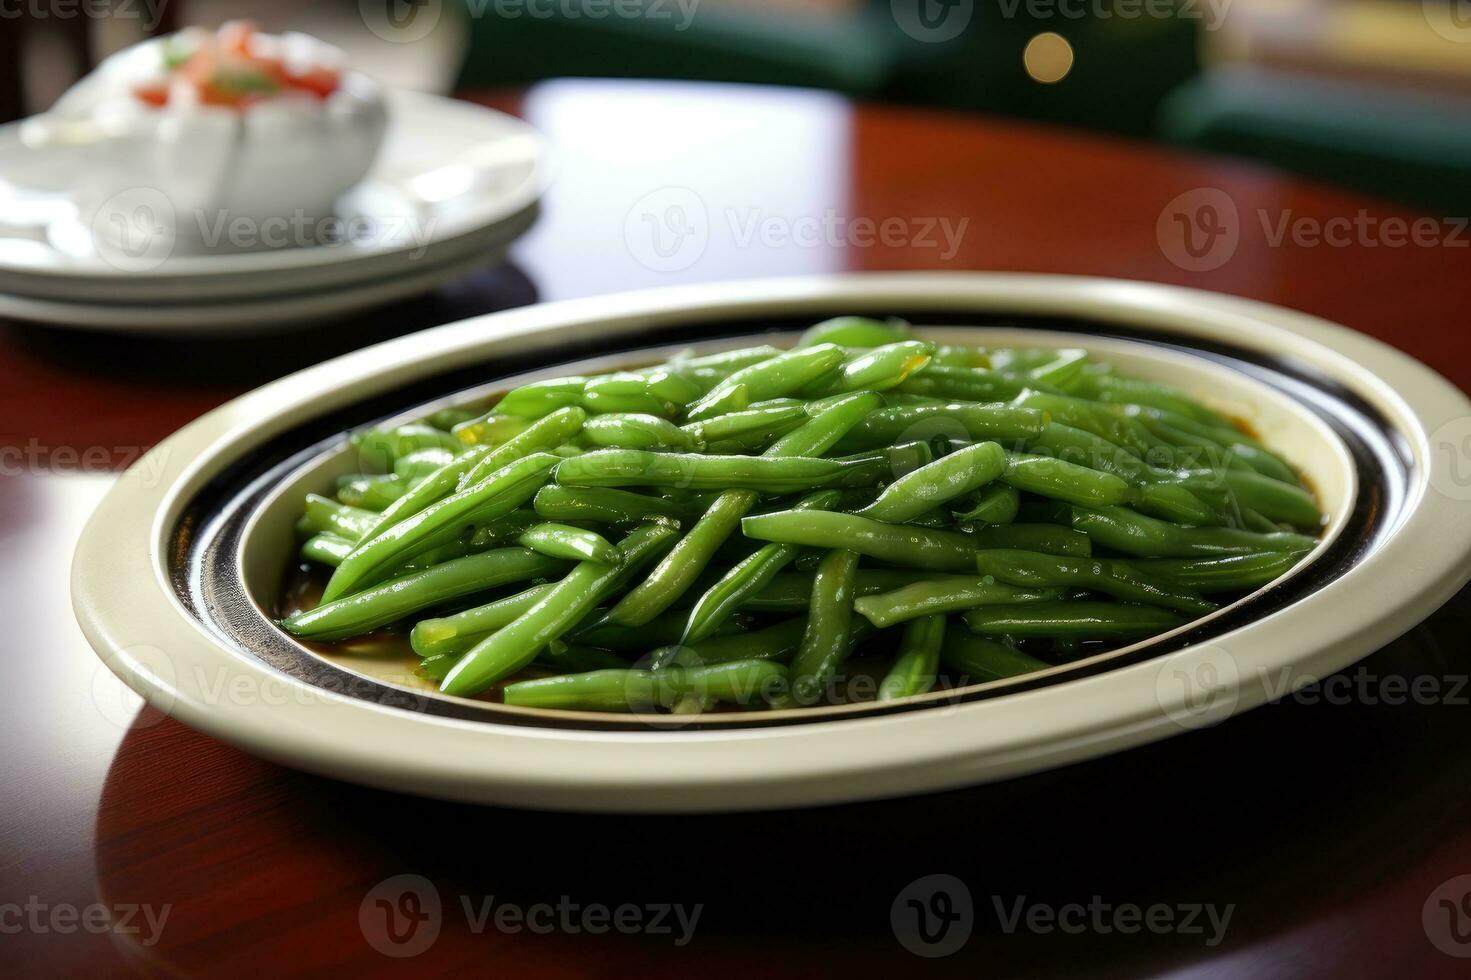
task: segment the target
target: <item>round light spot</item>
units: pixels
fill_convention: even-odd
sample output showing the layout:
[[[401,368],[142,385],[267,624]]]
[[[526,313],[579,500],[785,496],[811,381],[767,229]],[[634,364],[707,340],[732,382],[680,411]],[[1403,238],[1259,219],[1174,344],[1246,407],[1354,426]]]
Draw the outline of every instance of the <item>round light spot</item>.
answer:
[[[1025,70],[1034,81],[1044,84],[1057,83],[1068,75],[1074,63],[1074,51],[1067,40],[1055,32],[1044,32],[1033,37],[1026,46],[1023,56]]]

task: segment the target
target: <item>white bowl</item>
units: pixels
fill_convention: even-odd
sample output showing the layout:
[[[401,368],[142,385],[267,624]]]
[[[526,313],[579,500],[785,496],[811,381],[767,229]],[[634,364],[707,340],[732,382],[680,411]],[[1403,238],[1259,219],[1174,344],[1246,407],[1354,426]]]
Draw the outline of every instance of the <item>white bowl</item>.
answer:
[[[1466,452],[1452,436],[1471,421],[1471,403],[1438,375],[1378,342],[1301,314],[1223,296],[1141,283],[1015,275],[870,275],[701,286],[536,307],[471,320],[371,347],[293,375],[225,405],[175,434],[124,475],[87,527],[74,562],[74,600],[83,629],[108,666],[162,710],[235,745],[300,768],[385,788],[488,803],[591,810],[748,809],[834,802],[955,787],[1061,765],[1214,723],[1348,665],[1419,622],[1471,576],[1471,511],[1446,448]],[[1305,470],[1330,516],[1324,541],[1297,570],[1253,596],[1162,638],[1018,680],[926,696],[891,709],[856,706],[806,712],[719,716],[689,727],[566,712],[539,712],[441,697],[402,677],[375,677],[372,666],[321,657],[285,637],[264,615],[294,548],[288,527],[302,490],[325,488],[347,465],[339,431],[406,410],[538,363],[552,374],[568,348],[633,349],[677,330],[728,346],[755,323],[787,325],[842,312],[891,313],[948,320],[1026,318],[1054,332],[990,330],[980,342],[1086,345],[1134,374],[1167,379],[1253,422],[1264,439]],[[626,362],[632,355],[602,355],[602,363]]]

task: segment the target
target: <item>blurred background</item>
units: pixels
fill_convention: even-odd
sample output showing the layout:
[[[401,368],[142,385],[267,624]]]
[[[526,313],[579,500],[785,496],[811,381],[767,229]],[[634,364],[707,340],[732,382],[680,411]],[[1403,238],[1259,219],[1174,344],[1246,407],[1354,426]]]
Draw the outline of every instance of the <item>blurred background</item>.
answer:
[[[43,108],[96,59],[148,33],[248,16],[266,30],[301,29],[344,47],[358,66],[388,82],[439,92],[488,91],[567,76],[695,79],[807,87],[870,100],[1000,115],[1248,158],[1443,215],[1471,212],[1471,0],[254,0],[73,0],[78,8],[112,9],[112,16],[62,16],[56,0],[46,0],[39,17],[31,0],[3,0],[0,4],[0,63],[20,66],[4,73],[0,116],[8,120]]]

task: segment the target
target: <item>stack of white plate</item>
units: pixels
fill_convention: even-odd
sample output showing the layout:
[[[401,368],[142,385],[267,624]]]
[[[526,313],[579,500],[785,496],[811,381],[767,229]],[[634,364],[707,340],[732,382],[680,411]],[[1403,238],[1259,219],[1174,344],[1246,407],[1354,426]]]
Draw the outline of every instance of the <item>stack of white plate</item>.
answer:
[[[503,113],[431,95],[392,90],[386,94],[391,118],[383,148],[369,177],[340,200],[331,226],[260,228],[244,241],[234,241],[227,229],[212,229],[214,245],[205,253],[158,247],[133,250],[96,238],[75,203],[63,197],[27,192],[27,169],[38,165],[19,140],[19,123],[0,128],[0,315],[57,325],[137,331],[212,331],[265,330],[351,313],[429,290],[503,259],[508,245],[531,225],[549,174],[546,141],[528,125]]]

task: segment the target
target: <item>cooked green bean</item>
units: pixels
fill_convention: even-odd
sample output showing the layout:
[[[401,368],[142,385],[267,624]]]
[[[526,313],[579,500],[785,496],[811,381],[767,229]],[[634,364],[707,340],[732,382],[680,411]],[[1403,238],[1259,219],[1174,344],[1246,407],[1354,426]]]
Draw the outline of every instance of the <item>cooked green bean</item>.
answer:
[[[1261,533],[1231,528],[1209,527],[1184,527],[1142,515],[1121,507],[1110,507],[1094,509],[1074,507],[1072,521],[1073,527],[1098,543],[1118,552],[1138,557],[1200,557],[1268,551],[1305,551],[1315,543],[1314,538],[1292,533]]]
[[[821,548],[845,548],[892,564],[943,571],[969,571],[973,569],[975,548],[968,536],[960,533],[920,528],[909,525],[891,525],[854,515],[822,512],[787,511],[745,518],[741,523],[743,533],[750,538]]]
[[[750,597],[760,592],[782,568],[796,558],[799,549],[794,544],[772,543],[764,546],[734,566],[702,595],[690,612],[682,642],[686,644],[695,643],[712,634]],[[794,510],[821,510],[834,506],[840,497],[839,491],[827,490],[811,494],[795,505]]]
[[[912,336],[908,323],[896,318],[881,321],[870,318],[854,316],[839,316],[816,324],[804,331],[797,343],[796,347],[808,347],[829,343],[845,347],[877,347],[906,340]]]
[[[1007,452],[1001,479],[1019,490],[1030,492],[1068,503],[1090,506],[1106,506],[1126,502],[1130,497],[1130,486],[1120,478],[1050,457]]]
[[[1008,645],[957,629],[946,631],[941,650],[941,659],[947,667],[976,681],[1002,680],[1047,669],[1051,666]]]
[[[1057,598],[1057,592],[1050,588],[1020,588],[996,582],[981,576],[947,576],[904,586],[894,591],[865,596],[856,600],[855,610],[881,629],[922,616],[941,615],[988,605],[1040,602]]]
[[[750,660],[705,667],[684,668],[675,667],[657,671],[628,669],[595,671],[542,678],[507,685],[502,693],[506,704],[524,707],[609,711],[636,711],[671,705],[680,698],[690,696],[738,702],[760,699],[778,693],[784,686],[787,671],[782,665],[763,660]]]
[[[690,434],[666,419],[647,414],[601,414],[582,423],[581,436],[594,446],[646,450],[662,450],[671,449],[686,450],[698,448],[698,442]]]
[[[954,513],[955,523],[1008,524],[1017,518],[1020,506],[1020,495],[1016,488],[1003,483],[994,483],[979,489],[973,499],[968,501],[965,509]]]
[[[457,598],[510,583],[558,574],[568,567],[567,562],[541,555],[523,548],[506,548],[462,557],[404,575],[337,600],[324,602],[311,610],[295,613],[280,621],[281,626],[295,635],[323,641],[348,638],[394,622],[413,612]]]
[[[938,674],[940,651],[946,630],[946,617],[942,615],[931,615],[912,620],[907,626],[900,642],[898,657],[878,686],[877,698],[881,703],[926,693],[934,686]]]
[[[650,523],[641,526],[623,539],[618,547],[623,559],[615,566],[586,560],[576,566],[547,594],[515,620],[483,639],[470,649],[441,682],[440,688],[444,693],[469,696],[518,671],[531,662],[542,648],[572,627],[613,590],[626,575],[642,561],[667,543],[676,533],[669,524]]]
[[[1204,599],[1197,593],[1154,579],[1128,561],[1097,558],[1063,557],[1013,549],[979,551],[976,557],[979,573],[1014,586],[1041,589],[1080,589],[1102,593],[1124,601],[1158,606],[1179,612],[1200,615],[1215,609],[1216,604]]]
[[[686,413],[687,420],[692,422],[748,407],[750,403],[783,396],[796,392],[839,367],[844,361],[844,350],[832,344],[820,344],[811,347],[797,348],[744,368],[728,376],[702,398],[689,407]],[[734,405],[729,396],[738,391],[742,394]]]
[[[317,533],[301,545],[300,556],[303,560],[335,568],[355,546],[353,541],[331,533]]]
[[[476,484],[441,500],[360,544],[337,568],[328,582],[322,598],[326,602],[380,581],[393,566],[417,550],[444,543],[462,533],[467,526],[506,515],[533,496],[560,458],[540,452],[510,464]]]
[[[970,610],[963,615],[966,626],[975,633],[992,636],[1035,637],[1039,636],[1084,639],[1129,639],[1161,633],[1182,624],[1185,620],[1177,614],[1157,607],[1098,601],[1059,600],[1026,604],[986,606]]]
[[[412,629],[410,639],[413,650],[422,658],[462,653],[489,634],[513,621],[529,609],[554,588],[554,584],[542,584],[505,598],[443,617],[420,620]]]
[[[336,500],[310,493],[297,526],[301,557],[327,578],[319,606],[288,617],[287,629],[314,639],[345,640],[375,629],[408,627],[421,676],[453,695],[492,694],[515,706],[685,714],[716,710],[720,700],[744,710],[783,709],[874,695],[861,684],[839,682],[845,658],[881,645],[894,652],[876,693],[881,702],[914,697],[939,687],[1022,676],[1090,656],[1095,644],[1128,642],[1169,630],[1289,573],[1316,546],[1322,506],[1288,463],[1231,419],[1169,385],[1119,375],[1106,360],[1082,348],[975,347],[934,343],[901,320],[841,317],[811,326],[792,349],[758,346],[699,355],[684,350],[656,363],[556,377],[351,435],[362,466],[335,481]]]
[[[987,484],[1002,474],[1010,465],[1007,455],[997,443],[987,442],[965,447],[905,475],[891,483],[872,504],[857,512],[861,516],[888,523],[906,523],[950,500]]]
[[[610,524],[637,523],[652,517],[661,516],[683,521],[698,515],[698,511],[665,498],[605,487],[572,487],[553,484],[543,487],[534,498],[534,509],[541,518],[558,521],[587,521]]]
[[[588,560],[608,564],[615,563],[619,557],[617,549],[602,536],[594,532],[559,523],[547,522],[530,527],[519,536],[518,541],[523,547],[547,556],[572,561]]]
[[[728,490],[720,495],[690,531],[677,543],[644,582],[627,594],[608,614],[609,621],[625,625],[638,625],[651,619],[672,605],[705,569],[715,552],[737,527],[759,496],[752,490]],[[854,425],[883,400],[875,393],[856,393],[837,397],[800,427],[782,437],[762,454],[767,457],[819,456],[827,451]]]
[[[791,695],[798,703],[811,704],[821,697],[849,651],[849,634],[853,613],[855,579],[859,558],[855,552],[839,549],[827,553],[814,575],[810,612],[802,641],[791,667]]]
[[[1002,404],[936,403],[879,408],[866,416],[838,446],[838,451],[854,451],[891,445],[901,441],[929,439],[937,436],[972,441],[990,440],[1008,444],[1036,436],[1043,427],[1043,415],[1039,411]]]
[[[871,486],[887,473],[890,464],[885,456],[850,461],[810,457],[724,456],[611,449],[591,452],[560,462],[554,475],[557,483],[567,486],[636,486],[705,489],[736,488],[776,494],[787,494],[825,486]]]
[[[1087,557],[1092,554],[1092,543],[1087,535],[1069,528],[1051,524],[1014,523],[1005,525],[993,525],[977,528],[972,535],[972,541],[977,549],[1017,549],[1060,556]]]

